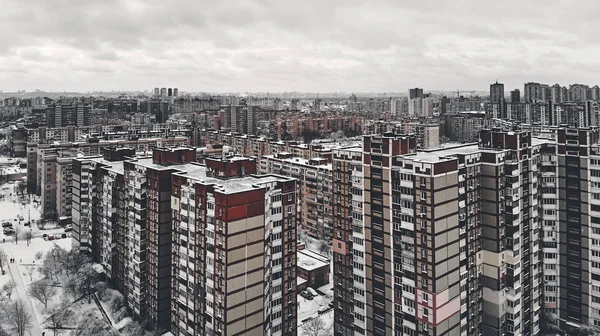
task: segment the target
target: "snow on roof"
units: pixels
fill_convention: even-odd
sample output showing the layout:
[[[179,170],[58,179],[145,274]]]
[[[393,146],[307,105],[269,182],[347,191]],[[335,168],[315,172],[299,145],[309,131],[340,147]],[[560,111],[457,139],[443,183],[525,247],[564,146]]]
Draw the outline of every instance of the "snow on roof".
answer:
[[[300,286],[307,282],[307,280],[301,277],[297,277],[297,286]]]
[[[306,249],[297,251],[297,267],[299,267],[309,271],[317,269],[323,267],[328,267],[330,262],[329,258],[317,253]]]

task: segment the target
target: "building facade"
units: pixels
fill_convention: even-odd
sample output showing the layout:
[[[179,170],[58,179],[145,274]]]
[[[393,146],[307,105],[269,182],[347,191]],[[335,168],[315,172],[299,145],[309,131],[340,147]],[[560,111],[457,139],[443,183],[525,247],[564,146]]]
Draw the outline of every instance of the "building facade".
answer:
[[[227,159],[204,158],[204,164],[196,163],[197,153],[195,148],[156,148],[151,155],[135,155],[134,149],[118,149],[106,150],[103,157],[81,157],[73,160],[73,247],[91,254],[103,267],[108,277],[124,295],[126,304],[136,318],[159,330],[170,330],[177,335],[263,335],[266,329],[273,335],[294,335],[296,331],[296,221],[297,183],[295,179],[276,175],[256,175],[256,160],[234,157]]]
[[[415,152],[414,139],[405,140],[388,137],[365,137],[362,150],[334,151],[333,170],[343,172],[341,181],[334,180],[334,269],[335,335],[534,335],[539,333],[541,308],[556,306],[544,302],[544,258],[541,245],[542,224],[557,215],[550,210],[542,212],[542,190],[551,193],[552,189],[541,189],[542,159],[557,144],[550,140],[532,138],[530,133],[495,130],[483,130],[478,144],[468,144]],[[568,291],[575,293],[578,286],[570,286]],[[560,288],[550,283],[549,290]],[[581,302],[587,297],[579,294]]]

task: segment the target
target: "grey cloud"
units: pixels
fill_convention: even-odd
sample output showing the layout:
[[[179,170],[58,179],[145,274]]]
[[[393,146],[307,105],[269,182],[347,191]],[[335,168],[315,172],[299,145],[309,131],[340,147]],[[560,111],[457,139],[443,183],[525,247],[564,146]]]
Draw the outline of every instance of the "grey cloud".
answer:
[[[561,83],[593,81],[598,75],[598,65],[594,58],[600,48],[596,38],[596,17],[600,4],[583,0],[535,2],[508,0],[496,2],[471,0],[451,1],[428,0],[414,1],[380,0],[363,1],[355,0],[256,0],[234,1],[115,0],[97,1],[65,0],[29,0],[25,2],[7,2],[0,13],[0,29],[13,34],[0,34],[0,90],[31,89],[110,89],[116,84],[131,89],[147,89],[148,82],[174,81],[182,90],[231,91],[275,91],[295,88],[304,91],[401,91],[414,86],[439,89],[471,88],[483,89],[496,78],[510,87],[522,87],[522,81],[542,79]],[[36,79],[15,75],[16,70],[36,74]]]

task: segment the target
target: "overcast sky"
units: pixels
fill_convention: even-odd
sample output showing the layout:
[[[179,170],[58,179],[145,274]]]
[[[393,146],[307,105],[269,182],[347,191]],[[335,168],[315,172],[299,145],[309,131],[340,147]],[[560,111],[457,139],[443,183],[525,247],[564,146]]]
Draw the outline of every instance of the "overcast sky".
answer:
[[[237,1],[215,0],[173,1],[165,0],[36,0],[16,1],[4,0],[0,7],[0,90],[7,91],[43,89],[52,91],[131,90],[149,90],[155,87],[177,87],[182,91],[229,92],[261,91],[364,92],[403,92],[410,87],[453,90],[458,89],[487,90],[490,83],[497,79],[505,84],[505,90],[522,87],[524,82],[600,84],[600,46],[598,17],[600,2],[577,0],[560,1],[404,0],[243,0]]]

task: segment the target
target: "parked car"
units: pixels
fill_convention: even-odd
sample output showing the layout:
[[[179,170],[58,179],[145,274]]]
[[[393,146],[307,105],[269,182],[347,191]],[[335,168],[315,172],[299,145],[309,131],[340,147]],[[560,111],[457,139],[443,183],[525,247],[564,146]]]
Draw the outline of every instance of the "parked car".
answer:
[[[9,221],[5,221],[3,222],[2,223],[2,227],[12,227],[12,223],[8,222]]]
[[[63,238],[67,238],[67,234],[63,233],[61,237]]]
[[[318,314],[322,314],[326,312],[331,308],[328,307],[320,307],[318,310]]]
[[[64,229],[64,232],[71,232],[72,230],[72,228],[68,227]]]
[[[25,224],[24,222],[24,226],[29,226],[32,224],[30,222],[26,222]]]
[[[318,296],[318,294],[313,288],[309,287],[307,288],[307,292],[311,294],[314,297]]]
[[[54,235],[48,235],[47,238],[49,240],[54,240],[55,239]]]
[[[302,291],[300,295],[305,298],[309,300],[312,300],[313,299],[313,295],[309,292],[305,290],[306,291]]]
[[[48,237],[48,234],[44,233],[42,237],[45,239]]]

